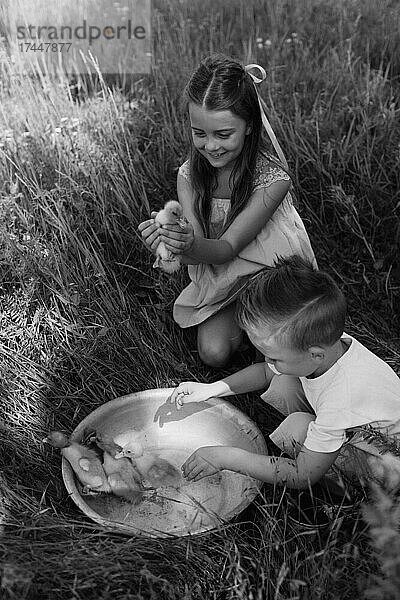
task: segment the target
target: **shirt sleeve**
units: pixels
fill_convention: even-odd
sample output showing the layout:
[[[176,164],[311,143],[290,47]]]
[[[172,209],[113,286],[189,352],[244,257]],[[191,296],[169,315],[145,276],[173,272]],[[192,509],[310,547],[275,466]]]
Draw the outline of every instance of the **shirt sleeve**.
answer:
[[[268,158],[263,155],[259,155],[256,163],[254,185],[253,191],[267,187],[278,181],[290,181],[290,176],[283,169],[276,165]]]
[[[312,451],[326,453],[334,452],[340,448],[346,440],[346,433],[344,429],[333,428],[333,425],[320,423],[317,418],[315,421],[311,422],[308,428],[307,435],[303,446]]]
[[[179,167],[178,174],[182,176],[186,181],[190,182],[190,169],[189,160],[188,160]]]

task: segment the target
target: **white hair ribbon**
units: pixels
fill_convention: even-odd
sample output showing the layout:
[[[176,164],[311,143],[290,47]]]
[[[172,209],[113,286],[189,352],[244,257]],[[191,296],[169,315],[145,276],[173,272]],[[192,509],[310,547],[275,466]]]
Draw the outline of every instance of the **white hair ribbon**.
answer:
[[[266,114],[266,106],[264,100],[260,96],[257,89],[256,85],[259,84],[266,79],[267,75],[264,68],[257,64],[249,64],[244,67],[245,71],[249,74],[253,81],[256,91],[260,108],[262,122],[266,130],[274,148],[279,158],[286,169],[288,169],[288,164],[282,149],[268,120]],[[252,69],[257,69],[261,72],[261,77],[258,77],[249,72]]]

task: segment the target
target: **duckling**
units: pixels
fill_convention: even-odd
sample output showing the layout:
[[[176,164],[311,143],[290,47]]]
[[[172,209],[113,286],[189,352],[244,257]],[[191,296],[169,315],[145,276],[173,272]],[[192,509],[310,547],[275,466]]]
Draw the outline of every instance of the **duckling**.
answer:
[[[158,487],[177,484],[181,479],[181,475],[177,468],[166,460],[155,455],[155,454],[148,452],[145,455],[143,445],[137,441],[131,441],[123,447],[122,451],[117,454],[115,458],[124,457],[128,457],[134,461],[136,467],[140,473],[143,479],[149,482],[153,487]]]
[[[103,467],[109,483],[114,494],[127,500],[132,500],[136,503],[140,502],[143,492],[153,488],[147,488],[142,485],[142,478],[140,472],[136,469],[134,464],[127,458],[123,457],[117,459],[116,456],[123,448],[115,443],[111,437],[105,434],[99,434],[98,432],[96,436],[91,438],[103,452]]]
[[[171,225],[178,224],[183,230],[187,222],[183,215],[182,206],[176,201],[170,201],[165,204],[163,209],[156,214],[155,221],[161,225]],[[173,253],[167,249],[164,242],[161,240],[156,249],[156,253],[157,257],[153,265],[153,269],[159,267],[167,273],[173,273],[179,270],[180,266],[180,259],[178,255]]]
[[[81,444],[72,441],[63,433],[59,431],[51,431],[43,441],[61,450],[61,454],[67,459],[79,480],[84,485],[83,493],[100,492],[111,492],[111,487],[109,483],[101,461],[95,451]]]
[[[97,432],[96,435],[90,438],[99,448],[103,450],[103,467],[106,474],[108,477],[111,473],[124,472],[124,471],[133,477],[137,484],[141,484],[141,476],[131,461],[127,458],[122,457],[117,459],[116,455],[122,451],[122,447],[116,443],[114,441],[112,437],[106,434]]]

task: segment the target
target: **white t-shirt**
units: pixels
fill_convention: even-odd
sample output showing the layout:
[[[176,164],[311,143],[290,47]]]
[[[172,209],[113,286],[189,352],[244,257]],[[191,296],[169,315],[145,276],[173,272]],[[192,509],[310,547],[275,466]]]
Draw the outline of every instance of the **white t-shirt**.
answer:
[[[304,444],[309,450],[320,452],[333,452],[340,448],[346,440],[346,430],[364,425],[368,425],[388,435],[400,434],[400,379],[388,365],[351,336],[344,333],[341,339],[350,347],[331,368],[319,377],[313,378],[299,377],[306,397],[316,415],[315,421],[310,424]]]

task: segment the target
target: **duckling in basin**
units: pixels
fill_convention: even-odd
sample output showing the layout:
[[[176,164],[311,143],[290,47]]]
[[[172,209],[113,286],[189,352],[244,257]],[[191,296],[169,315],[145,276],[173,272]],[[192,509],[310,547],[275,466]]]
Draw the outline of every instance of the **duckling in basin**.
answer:
[[[174,389],[166,388],[148,390],[121,397],[104,404],[87,416],[71,434],[71,440],[81,442],[87,430],[99,431],[122,449],[121,456],[128,456],[141,475],[144,490],[139,501],[132,502],[111,492],[87,496],[82,494],[82,488],[67,460],[63,456],[62,467],[64,482],[72,499],[85,514],[98,523],[110,529],[131,535],[141,535],[153,537],[181,536],[209,531],[228,521],[241,512],[257,495],[263,483],[248,476],[228,471],[223,471],[197,481],[189,481],[182,476],[181,467],[194,451],[203,446],[235,446],[251,452],[267,454],[265,441],[257,426],[245,415],[226,401],[215,398],[199,403],[186,403],[179,411],[172,405],[166,402]]]

